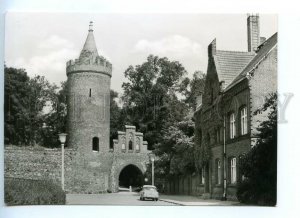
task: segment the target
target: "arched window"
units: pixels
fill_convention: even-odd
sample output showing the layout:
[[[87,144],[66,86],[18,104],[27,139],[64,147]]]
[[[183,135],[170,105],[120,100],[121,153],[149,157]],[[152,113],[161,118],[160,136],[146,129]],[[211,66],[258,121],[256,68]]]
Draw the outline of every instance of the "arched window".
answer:
[[[231,184],[235,184],[237,180],[236,164],[236,159],[237,158],[233,157],[229,159],[230,169],[229,174],[230,172],[230,182]]]
[[[235,114],[233,113],[231,113],[229,119],[230,117],[230,139],[231,139],[235,138],[236,134],[235,119]]]
[[[125,137],[122,137],[122,144],[121,148],[124,153],[126,150],[125,141]]]
[[[201,170],[201,184],[205,184],[205,167],[202,167]]]
[[[241,135],[244,135],[248,133],[247,122],[247,107],[243,107],[240,112],[241,129]]]
[[[95,151],[99,152],[99,138],[98,137],[94,137],[92,140],[92,147],[93,151]]]
[[[133,150],[133,143],[130,139],[129,144],[129,150]]]
[[[141,150],[140,149],[140,138],[137,137],[135,149],[137,151]]]
[[[128,150],[133,150],[133,142],[132,141],[133,135],[134,134],[130,133],[129,138]]]
[[[215,161],[216,167],[216,184],[220,185],[221,183],[221,160],[220,159],[216,159],[216,163]]]

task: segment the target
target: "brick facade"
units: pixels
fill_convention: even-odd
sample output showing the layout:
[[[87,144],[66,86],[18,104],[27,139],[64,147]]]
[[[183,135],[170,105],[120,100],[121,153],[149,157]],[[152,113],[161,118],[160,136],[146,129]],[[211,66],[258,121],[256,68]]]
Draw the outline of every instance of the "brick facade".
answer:
[[[204,171],[205,183],[197,186],[202,187],[199,194],[205,196],[209,196],[213,198],[220,199],[225,196],[229,199],[236,200],[237,183],[243,179],[239,169],[241,155],[249,151],[254,143],[259,122],[267,118],[267,112],[256,115],[252,114],[262,106],[265,98],[271,93],[277,92],[277,32],[256,49],[256,53],[248,52],[220,51],[216,49],[216,39],[208,47],[208,61],[207,78],[204,91],[202,105],[198,106],[195,115],[196,137],[201,139],[195,146],[199,151],[202,145],[208,146],[208,159],[203,161],[200,176]]]

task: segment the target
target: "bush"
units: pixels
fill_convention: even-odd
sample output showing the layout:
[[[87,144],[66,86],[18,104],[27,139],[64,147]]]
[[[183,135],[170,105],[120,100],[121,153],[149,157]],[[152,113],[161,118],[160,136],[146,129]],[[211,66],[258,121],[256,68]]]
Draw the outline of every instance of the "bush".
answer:
[[[241,159],[241,168],[240,166],[241,173],[246,178],[238,184],[237,195],[240,202],[248,204],[252,204],[266,206],[275,206],[277,197],[277,94],[272,94],[266,101],[262,108],[254,113],[261,113],[259,112],[269,111],[268,119],[262,122],[258,128],[259,133],[256,145],[246,154]]]
[[[61,187],[56,185],[49,181],[41,180],[20,179],[14,178],[5,178],[5,182],[4,186],[5,192],[5,203],[8,205],[61,205],[65,204],[66,196],[64,192]]]

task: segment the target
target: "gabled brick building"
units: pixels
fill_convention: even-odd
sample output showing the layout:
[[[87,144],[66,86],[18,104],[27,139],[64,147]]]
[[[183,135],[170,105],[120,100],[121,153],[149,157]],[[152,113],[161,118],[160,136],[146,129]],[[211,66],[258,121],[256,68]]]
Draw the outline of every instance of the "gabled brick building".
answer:
[[[269,94],[277,91],[277,33],[266,40],[259,35],[259,15],[248,15],[247,21],[248,27],[248,52],[234,51],[225,51],[217,50],[216,38],[208,47],[208,65],[206,81],[204,92],[202,98],[202,104],[198,106],[195,114],[196,136],[197,140],[196,149],[201,153],[198,166],[201,166],[200,194],[219,199],[226,197],[230,199],[236,199],[236,191],[237,183],[243,178],[239,171],[239,159],[243,153],[247,152],[255,142],[257,133],[256,128],[262,120],[266,118],[266,114],[255,115],[253,114],[259,107],[263,105],[264,98]]]

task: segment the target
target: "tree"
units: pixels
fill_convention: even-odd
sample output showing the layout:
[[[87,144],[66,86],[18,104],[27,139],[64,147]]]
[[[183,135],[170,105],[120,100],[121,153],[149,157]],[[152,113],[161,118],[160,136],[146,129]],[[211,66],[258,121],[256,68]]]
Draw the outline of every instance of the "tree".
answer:
[[[185,82],[186,86],[182,86],[185,97],[185,102],[194,110],[196,110],[197,104],[197,99],[201,93],[202,94],[204,91],[206,75],[201,71],[197,71],[195,72],[194,72],[192,80],[190,80],[187,78]]]
[[[250,151],[241,158],[241,173],[245,178],[238,186],[237,196],[240,201],[244,203],[263,205],[268,205],[272,206],[276,205],[277,191],[277,94],[271,94],[266,100],[266,101],[262,108],[256,111],[255,115],[259,113],[268,112],[268,119],[262,122],[258,128],[259,133],[257,143]]]
[[[43,123],[49,123],[48,119],[50,119],[59,109],[58,98],[61,92],[57,93],[58,87],[54,84],[50,84],[46,78],[42,76],[36,76],[32,78],[28,77],[25,69],[7,68],[5,65],[5,97],[4,102],[5,140],[5,144],[24,145],[29,145],[44,144],[44,130],[42,129]],[[54,125],[60,125],[58,123]]]
[[[47,117],[50,112],[44,111],[48,105],[49,110],[55,110],[56,104],[57,95],[57,91],[58,87],[54,84],[50,84],[50,82],[43,76],[38,75],[33,78],[29,80],[29,100],[28,111],[29,121],[28,125],[29,131],[28,130],[31,145],[35,145],[37,143],[41,142],[41,134],[42,128],[41,128]]]
[[[175,122],[181,121],[188,111],[185,103],[178,98],[179,94],[183,93],[184,84],[186,71],[180,63],[176,61],[170,61],[166,58],[160,58],[156,56],[150,55],[144,64],[135,66],[129,66],[125,72],[125,76],[128,81],[123,83],[124,94],[122,98],[124,103],[123,108],[123,113],[125,116],[125,122],[136,126],[139,131],[145,133],[144,137],[148,142],[149,148],[153,149],[154,144],[158,143],[162,138],[162,129],[167,128]]]
[[[4,104],[4,126],[5,143],[18,145],[19,144],[26,144],[29,142],[28,135],[28,130],[26,127],[28,123],[28,113],[29,97],[30,87],[28,86],[30,78],[27,75],[26,71],[23,69],[7,68],[5,65],[4,69],[5,73],[4,79],[5,79]]]
[[[125,117],[122,110],[119,106],[116,100],[118,98],[118,94],[116,91],[112,90],[110,90],[110,144],[111,148],[113,144],[113,139],[117,139],[118,134],[117,132],[124,129],[125,121],[124,123]]]
[[[53,98],[48,102],[47,113],[46,111],[43,121],[44,128],[41,128],[41,133],[42,140],[41,145],[47,147],[51,147],[51,148],[60,146],[60,142],[56,139],[58,139],[58,134],[64,132],[66,132],[67,128],[66,129],[67,123],[67,82],[61,82],[61,86],[58,92],[53,92]]]

